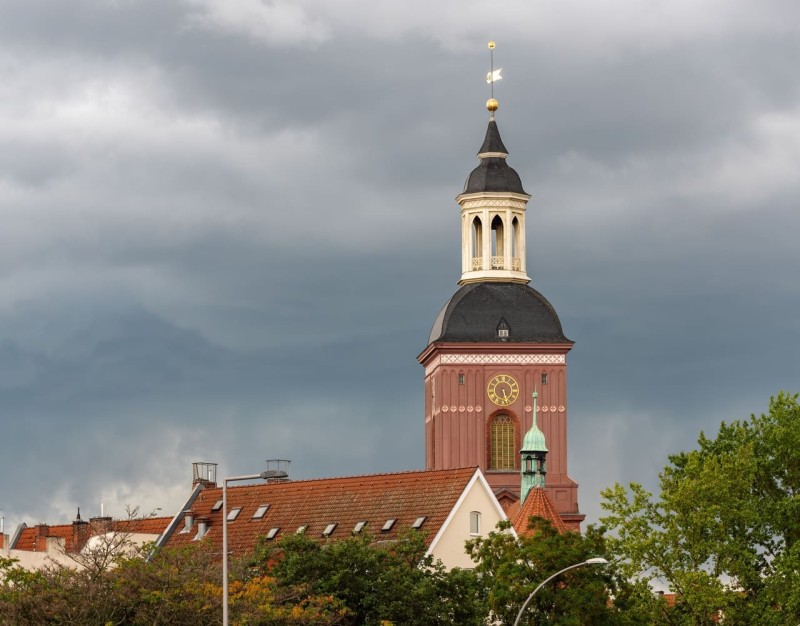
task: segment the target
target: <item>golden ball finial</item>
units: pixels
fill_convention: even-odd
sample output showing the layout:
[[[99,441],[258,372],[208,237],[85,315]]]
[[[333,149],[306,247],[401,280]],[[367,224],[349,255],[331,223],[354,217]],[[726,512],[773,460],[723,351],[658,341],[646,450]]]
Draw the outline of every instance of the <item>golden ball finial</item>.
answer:
[[[489,41],[488,43],[488,47],[491,51],[492,50],[495,48],[495,42],[493,41]]]
[[[493,112],[497,110],[499,105],[498,101],[494,98],[490,98],[486,103],[486,107],[488,111]]]

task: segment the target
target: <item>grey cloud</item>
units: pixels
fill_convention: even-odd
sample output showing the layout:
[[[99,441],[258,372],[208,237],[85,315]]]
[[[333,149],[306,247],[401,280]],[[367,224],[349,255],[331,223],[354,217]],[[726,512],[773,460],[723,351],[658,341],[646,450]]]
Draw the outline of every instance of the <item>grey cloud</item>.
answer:
[[[485,133],[485,13],[456,2],[418,14],[410,7],[386,25],[384,9],[349,3],[333,16],[326,4],[302,4],[326,29],[326,38],[275,47],[240,31],[193,25],[188,4],[163,2],[15,3],[0,8],[0,219],[0,414],[4,423],[0,468],[16,485],[0,493],[7,520],[34,522],[113,492],[116,499],[180,493],[191,460],[213,460],[232,470],[251,471],[268,455],[292,457],[297,477],[418,468],[422,460],[422,372],[416,360],[438,309],[455,289],[459,270],[458,208],[454,203]],[[677,6],[667,15],[644,15],[641,8],[619,1],[614,18],[574,22],[576,6],[563,3],[542,13],[508,2],[497,16],[498,61],[507,77],[497,85],[500,130],[532,199],[528,213],[529,262],[536,286],[552,301],[576,346],[570,356],[570,455],[585,509],[596,516],[599,488],[619,480],[652,481],[667,452],[692,445],[698,430],[760,410],[779,388],[796,389],[797,232],[799,188],[793,174],[798,148],[796,10],[793,3],[763,2],[749,20],[747,7]]]

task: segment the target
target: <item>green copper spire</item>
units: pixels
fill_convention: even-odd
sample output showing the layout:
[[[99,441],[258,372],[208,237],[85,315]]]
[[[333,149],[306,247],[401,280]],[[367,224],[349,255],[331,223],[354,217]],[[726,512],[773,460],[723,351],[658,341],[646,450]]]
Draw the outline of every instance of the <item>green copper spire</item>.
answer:
[[[537,403],[538,393],[534,391],[532,395],[533,399],[533,423],[531,428],[524,436],[521,452],[521,478],[520,501],[524,502],[531,488],[545,488],[546,462],[546,455],[548,451],[546,446],[544,433],[537,426]]]

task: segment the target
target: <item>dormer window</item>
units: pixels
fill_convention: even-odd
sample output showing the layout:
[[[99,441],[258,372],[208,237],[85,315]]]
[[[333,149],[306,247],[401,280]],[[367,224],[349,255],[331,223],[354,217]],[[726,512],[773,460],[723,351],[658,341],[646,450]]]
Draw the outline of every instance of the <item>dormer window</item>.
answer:
[[[496,329],[497,337],[499,339],[502,341],[507,341],[510,337],[510,327],[504,318],[501,318]]]

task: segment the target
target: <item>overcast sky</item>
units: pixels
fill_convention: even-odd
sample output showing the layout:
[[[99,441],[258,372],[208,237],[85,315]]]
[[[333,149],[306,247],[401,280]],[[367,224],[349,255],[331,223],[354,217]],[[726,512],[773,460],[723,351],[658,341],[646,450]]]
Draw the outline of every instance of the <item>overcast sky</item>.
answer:
[[[220,476],[261,471],[265,458],[291,458],[294,478],[416,469],[423,465],[423,370],[416,361],[438,310],[456,289],[460,271],[459,193],[485,134],[489,38],[505,78],[496,87],[499,130],[528,192],[528,265],[533,285],[551,301],[575,347],[569,355],[569,465],[590,522],[599,516],[599,490],[616,482],[640,481],[652,489],[668,453],[691,447],[700,431],[765,409],[771,394],[800,390],[800,176],[800,4],[795,0],[526,0],[518,2],[317,0],[1,0],[0,19],[0,502],[8,532],[20,522],[68,523],[79,505],[83,515],[123,514],[126,504],[173,515],[190,491],[192,460],[219,462]]]

